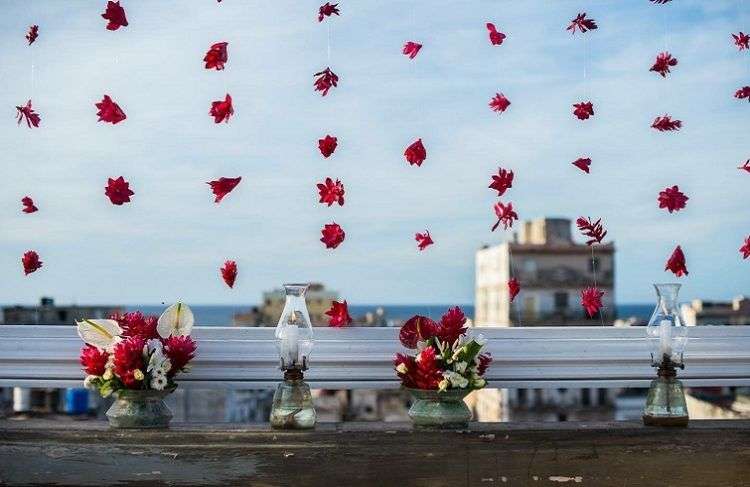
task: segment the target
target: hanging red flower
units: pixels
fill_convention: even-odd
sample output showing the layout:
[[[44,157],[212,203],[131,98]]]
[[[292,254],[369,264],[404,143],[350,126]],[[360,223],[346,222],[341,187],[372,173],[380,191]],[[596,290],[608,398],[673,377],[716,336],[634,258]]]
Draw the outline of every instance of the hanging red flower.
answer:
[[[339,77],[328,67],[321,71],[314,74],[314,77],[318,78],[314,81],[315,91],[320,91],[322,96],[326,96],[329,90],[333,87],[337,87]]]
[[[594,30],[598,28],[598,27],[594,19],[586,18],[587,13],[579,13],[573,20],[572,18],[570,25],[565,29],[571,31],[571,35],[575,33],[577,28],[581,33],[585,33],[589,30]]]
[[[105,351],[101,350],[95,346],[87,344],[81,349],[80,356],[80,364],[82,365],[84,372],[88,375],[100,376],[104,374],[106,369],[106,365],[109,359],[109,354]]]
[[[745,86],[736,91],[736,92],[734,96],[735,98],[740,99],[748,99],[749,102],[750,100],[750,86]]]
[[[579,217],[576,222],[578,228],[584,236],[591,238],[585,243],[590,246],[596,243],[600,244],[607,233],[602,224],[600,219],[593,223],[590,218]]]
[[[222,278],[228,287],[233,288],[237,275],[238,271],[236,262],[232,260],[227,260],[224,264],[220,269],[220,271]]]
[[[167,375],[170,377],[183,370],[194,357],[197,345],[190,335],[185,335],[175,336],[173,335],[163,340],[164,348],[165,353],[170,360],[172,366]]]
[[[21,259],[25,275],[28,275],[36,271],[42,267],[43,263],[40,259],[38,253],[32,250],[29,250],[24,253]]]
[[[129,187],[129,182],[124,180],[123,175],[115,179],[108,178],[108,183],[105,189],[105,194],[113,204],[118,206],[131,201],[130,196],[134,195],[134,193]]]
[[[142,381],[144,377],[146,369],[143,359],[143,349],[146,344],[146,340],[139,336],[132,336],[122,340],[115,344],[114,349],[114,371],[125,387],[131,389],[140,389]],[[140,380],[136,378],[136,371],[140,371]]]
[[[581,304],[590,318],[597,314],[602,307],[602,297],[606,294],[602,291],[595,287],[591,287],[581,290]]]
[[[402,345],[409,349],[416,349],[419,341],[424,341],[428,340],[436,335],[438,330],[438,324],[431,319],[420,315],[415,315],[404,323],[400,329],[399,338]]]
[[[224,70],[224,64],[228,61],[227,42],[219,42],[214,44],[213,44],[207,52],[203,59],[205,63],[205,69]]]
[[[738,167],[738,169],[748,171],[746,172],[750,173],[750,159],[748,159],[743,165]]]
[[[744,49],[750,49],[750,34],[746,34],[740,31],[738,34],[732,34],[733,39],[735,44],[740,51]]]
[[[422,47],[422,44],[411,41],[406,42],[403,48],[402,53],[407,56],[411,59],[414,59],[417,55]]]
[[[580,120],[585,120],[594,115],[594,111],[592,102],[582,102],[573,104],[573,114]]]
[[[104,14],[100,14],[103,18],[109,21],[105,28],[112,31],[128,25],[124,9],[120,5],[119,1],[113,1],[109,0]]]
[[[228,123],[229,119],[234,113],[231,96],[226,93],[224,101],[219,100],[217,101],[213,101],[209,113],[209,115],[214,117],[214,120],[216,124],[223,122]]]
[[[486,27],[489,32],[489,39],[492,45],[501,45],[506,37],[504,33],[497,31],[495,25],[492,23],[486,23]]]
[[[101,102],[95,104],[95,107],[99,110],[97,113],[98,121],[101,121],[116,124],[126,119],[127,118],[124,112],[117,103],[112,100],[109,95],[105,94]]]
[[[514,277],[509,280],[507,284],[509,293],[509,299],[512,304],[515,298],[519,293],[521,288],[519,281]]]
[[[663,77],[666,77],[666,74],[671,72],[669,67],[673,67],[678,64],[678,60],[672,56],[669,52],[662,52],[657,55],[655,62],[649,70],[659,74]]]
[[[750,255],[750,234],[745,240],[743,244],[738,251],[742,254],[743,258],[743,259],[747,259]]]
[[[427,156],[426,151],[421,138],[407,147],[404,153],[406,159],[410,165],[416,165],[419,167],[423,163]]]
[[[418,244],[418,250],[421,251],[425,250],[426,248],[434,243],[428,230],[425,230],[424,233],[415,233],[415,239]]]
[[[32,107],[32,102],[30,98],[26,105],[20,106],[16,106],[17,112],[17,120],[19,125],[25,120],[29,128],[34,127],[38,128],[41,119],[39,114],[34,111]]]
[[[506,230],[512,226],[514,220],[518,220],[518,214],[513,210],[512,201],[505,205],[501,202],[499,202],[494,205],[494,210],[498,220],[492,227],[491,231],[495,231],[501,223]]]
[[[670,188],[668,187],[659,193],[658,200],[659,208],[666,208],[670,213],[685,208],[687,200],[690,198],[680,191],[678,186],[675,185]]]
[[[38,208],[35,206],[32,198],[28,196],[25,196],[21,201],[24,207],[22,211],[25,213],[29,214],[38,211]]]
[[[327,1],[325,4],[319,7],[318,19],[319,23],[323,21],[324,17],[329,17],[334,14],[338,16],[340,15],[340,11],[337,9],[338,4],[331,4]]]
[[[572,162],[572,164],[588,174],[590,171],[591,159],[589,158],[579,158]]]
[[[337,248],[345,239],[345,232],[339,225],[334,222],[330,224],[325,224],[321,231],[322,235],[321,242],[325,244],[326,248],[331,249]]]
[[[492,175],[492,179],[489,188],[497,191],[498,192],[497,196],[499,197],[503,195],[508,189],[512,187],[514,176],[513,170],[509,171],[498,166],[498,175]]]
[[[665,266],[665,271],[669,270],[674,273],[678,277],[680,277],[688,275],[688,271],[686,267],[686,263],[685,256],[679,244],[674,250],[667,262]]]
[[[25,37],[28,41],[28,45],[30,45],[34,43],[38,36],[38,32],[39,26],[37,25],[31,25],[27,34]]]
[[[491,100],[489,104],[490,108],[495,112],[504,112],[512,103],[501,93],[497,93]]]
[[[329,156],[333,154],[337,147],[337,138],[329,135],[326,135],[323,139],[319,139],[318,142],[319,149],[324,158],[328,158]]]
[[[330,177],[327,177],[324,182],[317,184],[320,198],[319,203],[327,204],[330,208],[336,201],[340,206],[344,206],[344,198],[345,190],[343,185],[340,180],[336,179],[335,183]]]
[[[232,191],[241,181],[242,177],[232,178],[221,177],[217,180],[215,180],[205,183],[210,185],[212,191],[215,196],[215,203],[220,203],[224,197]]]
[[[441,342],[451,345],[461,336],[465,334],[467,329],[466,324],[467,319],[460,307],[449,308],[449,309],[441,318],[439,326],[437,330],[437,336]]]
[[[665,116],[657,117],[652,124],[651,127],[659,131],[678,131],[682,126],[682,121],[678,120],[672,120],[670,115],[663,115]]]
[[[330,327],[345,327],[352,323],[352,317],[349,315],[347,301],[345,300],[341,303],[332,300],[330,309],[324,313],[330,318],[328,323]]]

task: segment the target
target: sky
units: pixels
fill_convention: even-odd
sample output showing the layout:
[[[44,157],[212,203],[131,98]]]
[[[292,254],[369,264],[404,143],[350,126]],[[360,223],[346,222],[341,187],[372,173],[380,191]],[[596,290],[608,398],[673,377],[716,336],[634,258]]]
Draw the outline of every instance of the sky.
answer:
[[[750,231],[747,200],[750,175],[735,168],[750,156],[747,136],[750,104],[733,99],[733,92],[750,82],[750,51],[737,52],[730,33],[750,30],[750,4],[739,1],[675,0],[661,7],[646,0],[608,1],[340,1],[341,16],[317,22],[318,1],[122,0],[130,25],[113,32],[104,29],[104,1],[5,1],[0,26],[0,113],[1,175],[0,208],[0,303],[35,303],[43,295],[81,304],[149,304],[181,300],[199,305],[258,303],[262,292],[290,281],[320,281],[354,304],[472,303],[474,298],[474,254],[479,247],[511,239],[511,231],[490,232],[497,195],[486,187],[499,166],[515,171],[515,182],[502,201],[512,201],[520,218],[600,216],[616,246],[616,302],[653,302],[652,283],[675,279],[663,266],[677,243],[684,249],[690,274],[682,279],[682,298],[727,299],[750,291],[750,261],[742,261],[738,249]],[[316,184],[326,177],[340,178],[347,189],[344,207],[319,205]],[[113,206],[103,194],[107,178],[123,175],[136,193],[131,204]],[[658,191],[676,184],[690,197],[686,210],[671,214],[657,208]],[[117,126],[97,122],[95,104],[107,93],[123,108],[129,118]],[[205,70],[201,60],[212,43],[228,41],[229,60],[224,71]],[[340,76],[339,86],[323,98],[312,89],[313,74],[328,66]],[[344,228],[347,239],[336,250],[326,250],[319,240],[321,227],[334,220]],[[15,107],[30,99],[43,120],[38,130],[15,125]],[[242,183],[217,206],[206,182],[221,177],[242,177]],[[233,95],[235,114],[228,124],[215,124],[207,109],[227,93]],[[666,80],[648,70],[656,55],[667,49],[680,61]],[[572,36],[564,27],[580,11],[597,20],[599,30]],[[659,133],[649,127],[655,116],[667,113],[685,122],[679,133]],[[429,155],[421,167],[407,165],[402,151],[420,137]],[[45,267],[24,277],[19,258],[30,248],[39,252]],[[236,260],[240,271],[233,290],[221,281],[218,268],[228,259]],[[572,103],[592,100],[596,116],[583,123],[572,116]],[[318,153],[317,139],[335,134],[340,145],[328,160]],[[501,115],[486,106],[497,91],[505,94],[513,105]],[[507,37],[501,46],[490,45],[484,23],[493,22]],[[418,252],[414,233],[429,229],[436,244]],[[400,53],[409,39],[425,45],[414,61]],[[583,174],[570,163],[583,155],[593,158],[591,175]],[[21,197],[31,195],[41,211],[30,215],[21,213]],[[40,25],[38,41],[27,47],[24,36],[30,24]]]

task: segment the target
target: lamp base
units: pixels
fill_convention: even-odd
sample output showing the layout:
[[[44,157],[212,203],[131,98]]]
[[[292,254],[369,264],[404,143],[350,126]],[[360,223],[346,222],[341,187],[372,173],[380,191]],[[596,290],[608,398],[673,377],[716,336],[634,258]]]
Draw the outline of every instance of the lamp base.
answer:
[[[313,404],[309,386],[304,382],[301,370],[297,369],[285,370],[284,381],[279,384],[274,395],[270,418],[271,426],[276,429],[309,429],[314,428],[316,420],[316,414]]]
[[[669,361],[664,361],[659,367],[657,378],[652,381],[648,394],[644,411],[642,418],[644,425],[651,426],[684,427],[688,425],[689,417],[682,384],[676,377],[676,371],[673,364]]]

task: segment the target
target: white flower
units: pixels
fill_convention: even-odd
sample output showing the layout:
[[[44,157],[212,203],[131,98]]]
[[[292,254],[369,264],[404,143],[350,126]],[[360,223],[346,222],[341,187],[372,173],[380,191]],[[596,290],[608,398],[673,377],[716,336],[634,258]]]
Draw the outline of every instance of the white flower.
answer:
[[[473,382],[473,386],[476,388],[482,388],[486,386],[486,380],[482,378],[478,378],[480,379],[475,379]]]
[[[96,387],[93,383],[94,380],[98,379],[98,377],[94,375],[87,375],[84,380],[84,387],[87,389],[96,389]]]
[[[468,364],[467,362],[457,362],[454,367],[455,371],[461,374],[462,374],[466,371]]]
[[[102,377],[105,380],[110,380],[112,379],[114,374],[113,375],[112,367],[108,366],[107,367]]]
[[[163,345],[161,341],[158,339],[150,339],[146,342],[146,346],[148,347],[149,352],[153,352],[157,350],[161,351],[163,349]]]
[[[144,376],[143,372],[139,369],[135,369],[133,373],[134,379],[138,381],[139,381],[143,380],[145,376]]]
[[[453,387],[458,388],[466,388],[469,382],[468,379],[459,374],[455,372],[449,371],[444,371],[443,374],[444,378],[448,380]]]
[[[406,374],[408,370],[405,364],[404,363],[400,363],[396,368],[396,371],[401,374]]]
[[[439,382],[438,387],[439,391],[444,391],[448,388],[449,382],[447,379],[444,379]]]
[[[151,388],[157,390],[162,390],[166,387],[167,383],[167,380],[165,376],[158,375],[156,376],[155,376],[151,379],[150,384]]]

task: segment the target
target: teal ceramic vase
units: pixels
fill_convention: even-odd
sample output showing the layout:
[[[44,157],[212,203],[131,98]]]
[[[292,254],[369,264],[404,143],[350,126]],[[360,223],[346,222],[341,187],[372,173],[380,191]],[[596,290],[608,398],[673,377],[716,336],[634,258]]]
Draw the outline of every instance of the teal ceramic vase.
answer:
[[[117,429],[128,428],[167,428],[173,415],[163,400],[173,390],[141,390],[121,389],[114,393],[115,401],[106,413],[110,426]]]
[[[408,413],[417,428],[446,429],[466,429],[472,416],[471,411],[463,400],[472,390],[464,389],[449,390],[442,392],[436,390],[407,389],[415,399]]]

